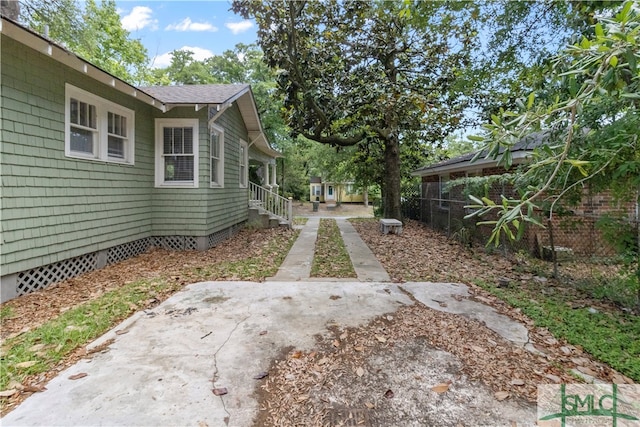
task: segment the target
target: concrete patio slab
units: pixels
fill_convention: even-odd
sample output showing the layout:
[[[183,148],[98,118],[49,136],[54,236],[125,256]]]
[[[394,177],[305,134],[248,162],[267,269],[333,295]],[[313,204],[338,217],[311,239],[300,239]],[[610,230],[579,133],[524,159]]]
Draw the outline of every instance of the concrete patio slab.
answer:
[[[400,286],[409,292],[419,301],[432,309],[455,314],[460,314],[481,321],[489,328],[516,345],[524,347],[529,342],[528,332],[525,326],[507,316],[498,313],[490,306],[468,299],[470,295],[467,286],[463,284],[451,283],[407,282]]]
[[[253,377],[269,368],[270,362],[291,347],[303,350],[311,349],[315,342],[314,335],[327,333],[327,325],[344,327],[361,325],[376,316],[395,311],[399,306],[413,302],[393,284],[308,282],[289,283],[283,282],[252,283],[248,282],[209,282],[190,285],[151,311],[142,312],[133,319],[118,326],[96,344],[115,336],[115,341],[105,352],[96,354],[92,359],[80,361],[47,384],[47,390],[33,395],[1,420],[2,426],[79,426],[83,425],[154,426],[168,425],[249,426],[258,409],[253,394],[258,382]],[[213,388],[227,388],[228,395],[214,396]],[[68,378],[81,373],[88,375],[74,381]]]

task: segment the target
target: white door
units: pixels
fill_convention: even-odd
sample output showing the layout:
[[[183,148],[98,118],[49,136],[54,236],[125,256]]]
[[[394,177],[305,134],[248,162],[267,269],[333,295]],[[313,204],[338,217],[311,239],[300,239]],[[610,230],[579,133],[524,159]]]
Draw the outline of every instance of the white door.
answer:
[[[332,185],[328,185],[327,188],[325,199],[327,202],[330,201],[335,201],[335,195],[334,186]]]

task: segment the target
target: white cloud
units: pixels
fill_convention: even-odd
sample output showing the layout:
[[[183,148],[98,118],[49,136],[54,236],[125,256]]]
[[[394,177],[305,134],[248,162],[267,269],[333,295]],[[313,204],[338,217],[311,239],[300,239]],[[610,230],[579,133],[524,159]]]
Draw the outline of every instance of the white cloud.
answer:
[[[213,52],[207,49],[196,47],[184,46],[176,50],[190,51],[193,52],[193,59],[200,61],[215,55]],[[171,54],[172,51],[156,56],[153,60],[153,68],[164,68],[170,65],[172,57]]]
[[[246,31],[253,27],[253,23],[251,21],[247,20],[242,20],[244,21],[236,22],[230,22],[225,24],[226,27],[234,34],[238,34]]]
[[[171,24],[166,27],[165,30],[170,31],[190,31],[201,32],[205,31],[212,32],[218,31],[218,28],[207,22],[197,23],[199,22],[192,22],[190,18],[188,17],[182,21],[176,24]]]
[[[153,30],[157,29],[157,25],[158,21],[156,19],[152,19],[152,9],[145,6],[135,6],[128,15],[126,15],[121,18],[121,22],[124,29],[128,31],[133,31],[140,30],[147,27],[151,28]]]

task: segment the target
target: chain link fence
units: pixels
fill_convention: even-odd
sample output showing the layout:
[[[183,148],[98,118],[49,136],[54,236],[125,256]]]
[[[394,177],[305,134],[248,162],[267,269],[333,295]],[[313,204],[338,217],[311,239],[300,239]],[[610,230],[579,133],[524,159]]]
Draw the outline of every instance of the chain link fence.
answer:
[[[451,199],[428,199],[415,196],[402,198],[402,212],[404,217],[422,222],[464,245],[471,247],[483,247],[488,251],[495,251],[520,263],[529,263],[538,274],[556,278],[581,290],[613,301],[623,306],[640,307],[640,288],[637,277],[632,277],[637,270],[640,227],[638,220],[595,215],[575,214],[555,215],[549,220],[541,210],[536,216],[545,227],[528,224],[522,239],[513,242],[502,235],[499,246],[487,245],[493,229],[493,225],[478,225],[477,222],[488,219],[475,217],[464,219],[474,211],[466,207],[470,202]]]

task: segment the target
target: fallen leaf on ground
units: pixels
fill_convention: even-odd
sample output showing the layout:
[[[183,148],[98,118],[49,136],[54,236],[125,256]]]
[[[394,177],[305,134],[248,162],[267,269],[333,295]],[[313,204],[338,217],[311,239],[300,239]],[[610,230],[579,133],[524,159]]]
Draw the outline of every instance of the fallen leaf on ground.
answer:
[[[376,335],[375,336],[375,337],[379,342],[384,343],[387,341],[385,337],[384,336]]]
[[[268,372],[264,371],[263,371],[253,377],[254,379],[259,380],[264,378],[268,376]]]
[[[517,378],[514,378],[511,382],[512,385],[521,386],[525,385],[525,381],[521,379]]]
[[[358,377],[362,377],[364,374],[364,369],[362,367],[358,367],[356,371],[356,373]]]
[[[219,396],[226,395],[228,392],[227,388],[222,387],[220,388],[214,388],[212,391],[214,395]]]
[[[23,390],[25,392],[32,392],[30,393],[42,392],[48,389],[45,388],[47,387],[41,386],[31,386],[27,385],[29,386],[25,386]]]
[[[36,344],[29,348],[28,351],[33,352],[37,352],[41,350],[45,347],[45,344]]]
[[[392,398],[394,397],[394,393],[393,391],[389,389],[384,393],[384,397],[388,399]]]
[[[494,396],[498,401],[502,401],[510,397],[510,393],[506,391],[499,391],[495,393]]]
[[[368,409],[372,409],[376,406],[373,403],[369,402],[365,402],[365,405]]]
[[[76,380],[88,376],[88,374],[86,373],[79,373],[69,376],[70,381],[71,380]]]
[[[296,352],[292,353],[291,358],[298,359],[302,357],[302,351],[294,351]]]
[[[441,383],[431,388],[431,390],[439,394],[448,391],[449,387],[451,383],[449,382],[444,382],[446,383]]]
[[[11,389],[9,390],[0,391],[0,397],[9,397],[19,392],[18,391],[17,389]]]
[[[128,330],[116,330],[115,333],[117,335],[123,335],[129,332]]]
[[[25,369],[33,366],[37,364],[39,362],[35,361],[24,361],[26,362],[21,362],[14,365],[15,367],[16,368],[21,369]]]

